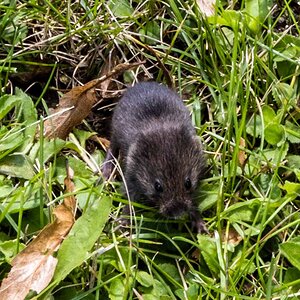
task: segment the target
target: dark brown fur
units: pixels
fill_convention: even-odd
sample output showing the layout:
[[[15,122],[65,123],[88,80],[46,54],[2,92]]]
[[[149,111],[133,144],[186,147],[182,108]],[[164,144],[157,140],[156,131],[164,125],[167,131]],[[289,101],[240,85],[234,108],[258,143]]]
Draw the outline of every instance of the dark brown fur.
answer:
[[[191,217],[194,225],[199,231],[206,231],[204,223],[200,217],[194,195],[196,189],[205,171],[205,163],[201,144],[192,125],[188,111],[177,94],[166,87],[153,82],[140,83],[127,90],[115,109],[112,121],[112,130],[111,145],[102,169],[104,177],[109,178],[113,168],[112,158],[120,154],[121,164],[129,194],[131,200],[138,201],[157,208],[163,216],[177,218],[187,212]]]

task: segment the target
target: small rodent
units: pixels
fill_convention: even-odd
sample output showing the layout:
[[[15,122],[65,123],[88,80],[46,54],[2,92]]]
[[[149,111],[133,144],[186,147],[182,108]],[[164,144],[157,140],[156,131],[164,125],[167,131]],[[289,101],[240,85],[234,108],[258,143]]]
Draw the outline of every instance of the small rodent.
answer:
[[[186,213],[190,215],[194,227],[200,232],[207,232],[205,224],[200,215],[194,193],[205,172],[205,161],[201,144],[190,119],[189,112],[178,95],[167,87],[154,82],[143,82],[128,88],[114,110],[111,128],[111,143],[102,169],[103,177],[109,178],[114,168],[113,159],[120,155],[120,161],[129,195],[132,201],[140,202],[157,209],[161,215],[171,218],[177,218]]]

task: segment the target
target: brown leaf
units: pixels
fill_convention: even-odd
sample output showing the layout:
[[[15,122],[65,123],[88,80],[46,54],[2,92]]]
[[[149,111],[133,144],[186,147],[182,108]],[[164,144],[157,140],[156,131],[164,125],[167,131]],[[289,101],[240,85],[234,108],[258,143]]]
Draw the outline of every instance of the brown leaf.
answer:
[[[100,144],[103,149],[106,150],[108,149],[110,145],[110,141],[105,138],[100,137],[96,136],[92,136],[90,139]]]
[[[50,118],[45,121],[44,126],[44,135],[49,138],[57,138],[65,139],[74,127],[82,122],[83,119],[87,117],[90,112],[92,107],[97,101],[95,89],[99,84],[111,77],[117,76],[127,70],[143,64],[144,62],[138,63],[126,64],[119,64],[116,66],[109,72],[105,75],[97,79],[91,81],[82,86],[75,87],[61,98],[59,102],[58,107],[54,109]]]
[[[246,154],[244,150],[239,150],[238,155],[238,159],[239,165],[242,169],[243,168],[245,167],[246,159]],[[245,144],[245,139],[241,138],[240,141],[240,146],[244,148],[245,148],[246,142]]]
[[[239,235],[237,231],[235,229],[231,228],[230,228],[228,232],[224,230],[221,237],[222,242],[227,242],[227,244],[232,244],[233,246],[237,246],[242,240],[243,239],[241,235]]]
[[[55,215],[55,219],[53,223],[47,225],[33,241],[12,260],[12,268],[7,278],[3,279],[0,291],[0,299],[13,300],[24,299],[30,290],[40,293],[49,283],[53,276],[55,268],[57,264],[57,259],[52,256],[53,252],[57,250],[64,238],[68,233],[73,225],[76,204],[76,200],[74,196],[69,196],[65,198],[63,203],[55,208],[53,214]],[[66,190],[69,194],[74,191],[74,185],[71,179],[70,169],[67,169],[67,177],[65,180]]]
[[[215,10],[216,0],[197,0],[197,3],[200,10],[205,16],[211,16],[215,14]]]

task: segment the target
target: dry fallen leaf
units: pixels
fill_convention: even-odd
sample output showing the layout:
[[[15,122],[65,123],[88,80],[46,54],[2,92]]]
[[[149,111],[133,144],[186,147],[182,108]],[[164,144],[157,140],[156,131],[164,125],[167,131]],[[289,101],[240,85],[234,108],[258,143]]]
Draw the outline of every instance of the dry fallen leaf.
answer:
[[[108,149],[110,145],[110,141],[105,138],[100,137],[96,136],[92,136],[90,139],[100,144],[102,148],[106,151]]]
[[[69,196],[65,198],[63,203],[55,208],[53,212],[55,219],[53,223],[47,225],[31,243],[12,260],[12,268],[7,277],[2,282],[0,290],[0,299],[10,300],[23,300],[29,292],[31,290],[39,293],[48,285],[52,278],[57,264],[57,259],[52,256],[53,252],[57,250],[66,235],[67,235],[74,223],[74,217],[76,204],[76,200],[74,196]],[[68,168],[67,172],[68,174],[65,180],[66,191],[70,193],[74,191],[74,185],[71,179],[70,171]]]
[[[238,159],[239,165],[242,169],[243,168],[245,167],[246,159],[247,158],[246,154],[244,150],[239,150],[238,155]],[[240,146],[244,148],[245,148],[246,145],[245,140],[246,139],[241,138],[240,141]]]
[[[221,237],[222,242],[227,242],[227,244],[232,244],[230,245],[236,246],[243,240],[242,236],[239,234],[238,233],[235,229],[231,228],[230,228],[228,232],[224,230]]]
[[[210,16],[215,14],[215,10],[216,0],[197,0],[197,3],[200,10],[205,16]]]
[[[141,62],[139,63],[134,63],[130,64],[126,63],[117,65],[109,72],[105,75],[97,79],[91,81],[82,86],[75,87],[61,98],[59,102],[58,107],[53,110],[50,118],[47,119],[44,124],[44,135],[49,138],[57,138],[65,139],[73,128],[77,125],[81,123],[83,119],[87,117],[93,106],[98,100],[96,96],[95,88],[105,81],[127,70],[139,66],[145,62]]]

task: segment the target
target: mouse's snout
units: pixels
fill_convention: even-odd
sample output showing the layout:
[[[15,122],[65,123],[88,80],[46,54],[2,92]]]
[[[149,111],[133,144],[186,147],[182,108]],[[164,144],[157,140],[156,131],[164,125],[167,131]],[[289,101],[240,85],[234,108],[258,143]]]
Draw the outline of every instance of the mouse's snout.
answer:
[[[177,201],[171,200],[170,202],[164,203],[161,204],[159,210],[160,214],[161,214],[169,218],[179,218],[190,210],[190,207],[189,202],[183,201]]]

